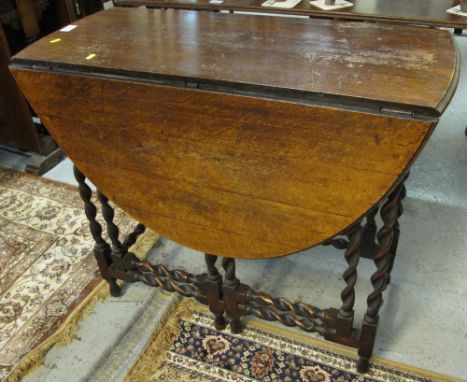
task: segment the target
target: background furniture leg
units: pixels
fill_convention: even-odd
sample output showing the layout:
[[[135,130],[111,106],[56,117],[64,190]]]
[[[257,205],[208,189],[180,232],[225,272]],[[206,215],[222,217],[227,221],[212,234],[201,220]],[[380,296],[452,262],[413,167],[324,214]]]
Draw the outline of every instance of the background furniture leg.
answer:
[[[113,297],[117,297],[121,295],[121,288],[117,283],[115,278],[111,277],[109,272],[109,268],[112,263],[111,252],[111,246],[102,238],[102,227],[96,219],[97,209],[91,200],[92,194],[92,190],[86,183],[86,178],[75,165],[73,168],[75,178],[79,185],[79,194],[84,203],[85,214],[89,222],[90,231],[95,242],[94,250],[93,250],[95,258],[98,264],[99,269],[102,276],[107,282],[109,284],[110,292]]]
[[[40,32],[39,23],[34,3],[32,0],[16,0],[16,4],[20,18],[26,40],[28,44],[33,42],[39,38]]]
[[[390,263],[391,254],[394,238],[394,227],[398,217],[399,208],[398,206],[403,188],[403,183],[402,181],[390,195],[380,211],[383,225],[377,234],[377,238],[379,246],[374,258],[377,269],[371,276],[371,282],[374,289],[369,295],[367,301],[367,309],[362,326],[358,352],[359,356],[359,360],[357,366],[357,370],[362,373],[367,371],[369,367],[369,360],[372,355],[379,318],[378,314],[383,302],[382,294],[386,287],[387,283],[387,275]]]

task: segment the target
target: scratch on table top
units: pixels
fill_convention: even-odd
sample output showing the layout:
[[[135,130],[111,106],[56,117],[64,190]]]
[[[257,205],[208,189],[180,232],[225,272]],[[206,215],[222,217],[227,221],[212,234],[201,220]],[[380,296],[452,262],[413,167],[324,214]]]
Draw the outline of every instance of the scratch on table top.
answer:
[[[376,52],[362,52],[359,54],[344,55],[342,58],[344,62],[354,64],[390,65],[410,69],[423,69],[435,63],[434,54],[421,50],[396,50],[392,49],[391,51],[387,48],[383,47]]]

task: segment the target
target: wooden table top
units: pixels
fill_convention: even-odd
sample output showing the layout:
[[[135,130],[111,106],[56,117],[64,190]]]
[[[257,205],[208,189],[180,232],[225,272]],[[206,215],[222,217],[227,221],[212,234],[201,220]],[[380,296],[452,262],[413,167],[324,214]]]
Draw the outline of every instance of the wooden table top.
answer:
[[[271,13],[342,19],[347,20],[356,20],[379,21],[430,26],[466,29],[466,17],[449,14],[447,10],[459,4],[459,0],[349,0],[354,3],[354,7],[333,11],[325,11],[311,5],[309,0],[304,0],[291,9],[281,9],[261,6],[264,0],[225,0],[220,4],[211,4],[209,0],[115,0],[116,4],[123,6],[132,6],[163,7],[185,9],[210,10],[222,10]]]
[[[114,202],[142,223],[170,239],[203,252],[238,258],[265,258],[285,255],[319,244],[352,225],[383,199],[400,180],[425,144],[456,87],[458,72],[458,55],[449,32],[437,30],[423,30],[419,28],[323,20],[298,20],[187,11],[134,9],[114,9],[80,20],[73,31],[55,33],[28,47],[14,58],[10,67],[20,88],[54,138],[83,173]]]
[[[308,100],[329,105],[341,105],[378,110],[382,108],[394,109],[438,116],[445,108],[453,93],[458,71],[458,51],[449,32],[439,30],[356,22],[338,22],[327,20],[288,19],[182,11],[117,8],[91,16],[77,23],[78,27],[70,33],[57,32],[41,40],[16,55],[13,62],[35,61],[62,67],[78,67],[83,71],[103,72],[133,77],[141,77],[164,81],[190,81],[207,88],[226,87],[235,90],[259,95]],[[96,54],[92,60],[85,60],[89,54]],[[61,42],[49,43],[56,38],[61,38]]]

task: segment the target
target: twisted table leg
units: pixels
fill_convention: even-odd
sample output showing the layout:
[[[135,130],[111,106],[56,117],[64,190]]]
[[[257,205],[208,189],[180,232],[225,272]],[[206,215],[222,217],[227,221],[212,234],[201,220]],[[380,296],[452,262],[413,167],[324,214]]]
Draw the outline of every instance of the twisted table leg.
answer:
[[[366,219],[366,223],[363,229],[361,245],[361,257],[372,259],[376,252],[377,246],[376,242],[377,225],[375,219],[375,217],[379,210],[378,205],[367,214]]]
[[[362,230],[361,223],[359,222],[346,232],[349,242],[349,244],[345,251],[345,257],[348,267],[343,274],[343,279],[345,280],[346,286],[341,292],[342,305],[339,311],[337,319],[337,334],[343,336],[351,336],[353,328],[355,293],[355,285],[357,281],[357,267],[360,257],[360,251],[362,235]]]
[[[119,238],[120,234],[118,226],[114,222],[115,211],[109,203],[108,198],[103,193],[98,190],[97,193],[98,198],[102,206],[102,214],[107,226],[107,232],[112,244],[111,249],[111,263],[109,267],[112,274],[119,279],[132,282],[133,278],[128,271],[134,267],[139,261],[137,257],[133,253],[129,252],[129,246],[135,243],[139,235],[145,231],[145,226],[142,224],[137,224],[133,231],[126,237],[122,243]]]
[[[121,295],[121,290],[114,277],[111,277],[109,273],[109,267],[112,263],[111,254],[111,246],[102,238],[102,227],[96,219],[97,209],[91,200],[92,194],[92,190],[86,183],[86,178],[75,165],[73,168],[75,179],[77,180],[79,187],[79,194],[84,203],[85,214],[89,222],[90,231],[95,242],[93,252],[102,276],[107,282],[110,288],[110,292],[112,296],[117,297]]]
[[[116,255],[119,257],[121,257],[127,253],[128,249],[120,242],[119,237],[119,228],[114,222],[115,211],[110,205],[107,197],[101,192],[97,189],[97,196],[102,206],[102,214],[106,222],[108,235],[112,243],[112,255]]]
[[[377,238],[379,246],[375,254],[374,259],[377,269],[371,277],[371,282],[374,289],[369,295],[367,301],[367,309],[362,327],[358,350],[359,358],[357,368],[359,372],[364,372],[368,370],[369,364],[369,359],[372,354],[379,319],[378,314],[383,302],[382,294],[387,284],[387,276],[390,264],[391,256],[391,250],[394,243],[394,228],[398,218],[399,209],[398,205],[401,198],[401,194],[403,190],[403,183],[400,183],[390,195],[380,211],[383,225],[377,234]]]
[[[225,271],[225,277],[223,285],[223,296],[225,311],[228,317],[231,330],[234,333],[241,333],[243,326],[240,320],[242,314],[239,308],[239,293],[238,289],[240,285],[240,281],[236,278],[235,271],[235,260],[232,258],[223,258],[222,265]]]
[[[398,246],[400,234],[400,225],[397,219],[396,221],[394,225],[393,240],[392,246],[390,250],[390,257],[388,269],[387,274],[387,284],[390,284],[391,280],[391,272],[392,272]],[[397,218],[398,220],[403,213],[403,207],[402,202],[406,195],[406,189],[403,182],[400,195],[398,199],[398,214]],[[407,176],[405,179],[406,180]]]
[[[145,232],[146,228],[143,224],[139,223],[135,226],[135,227],[133,231],[126,237],[122,245],[126,248],[130,248],[133,244],[135,244],[139,236]]]
[[[206,297],[207,303],[211,312],[214,314],[215,327],[219,330],[226,328],[227,324],[224,318],[224,307],[222,303],[223,282],[222,277],[215,264],[218,258],[217,256],[209,254],[205,254],[205,260],[207,267],[208,273],[200,275],[198,279],[198,287],[201,294]]]

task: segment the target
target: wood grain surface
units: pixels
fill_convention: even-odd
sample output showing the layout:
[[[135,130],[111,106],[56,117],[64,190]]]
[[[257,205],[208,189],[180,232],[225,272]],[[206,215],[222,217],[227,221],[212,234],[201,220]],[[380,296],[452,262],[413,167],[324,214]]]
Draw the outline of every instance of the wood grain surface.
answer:
[[[149,81],[194,82],[193,86],[214,88],[221,86],[226,92],[240,91],[259,96],[289,97],[293,95],[297,102],[312,100],[321,104],[371,109],[377,112],[387,108],[434,116],[438,115],[444,110],[455,90],[458,72],[458,52],[449,31],[387,24],[308,19],[291,19],[245,15],[233,15],[210,12],[119,8],[97,13],[76,23],[78,27],[69,33],[57,32],[30,46],[14,57],[13,64],[18,65],[37,65],[56,70],[74,69],[87,72],[135,77]],[[49,42],[58,38],[62,39],[54,44]],[[85,59],[94,53],[93,59]]]
[[[127,6],[166,7],[171,8],[206,10],[223,10],[301,15],[315,17],[322,17],[349,20],[379,21],[408,24],[466,29],[466,17],[449,14],[447,10],[459,4],[459,0],[350,0],[354,5],[353,7],[334,11],[325,11],[311,5],[309,0],[303,0],[295,7],[291,9],[282,9],[265,7],[261,5],[265,0],[225,0],[220,4],[211,4],[209,0],[115,0],[116,5]]]
[[[284,255],[318,244],[346,228],[378,202],[392,187],[412,161],[430,134],[435,123],[430,121],[407,120],[356,112],[193,89],[186,89],[118,80],[13,68],[17,82],[53,136],[78,167],[112,200],[131,215],[152,229],[177,242],[201,251],[236,258],[264,258]]]
[[[13,59],[11,68],[20,87],[58,143],[83,172],[114,202],[144,224],[172,240],[201,251],[236,258],[262,258],[286,255],[323,242],[351,225],[384,197],[400,179],[420,151],[454,92],[458,76],[458,54],[450,34],[445,31],[382,24],[290,19],[167,10],[129,9],[120,8],[99,13],[78,22],[78,27],[69,33],[57,32],[27,48]]]

